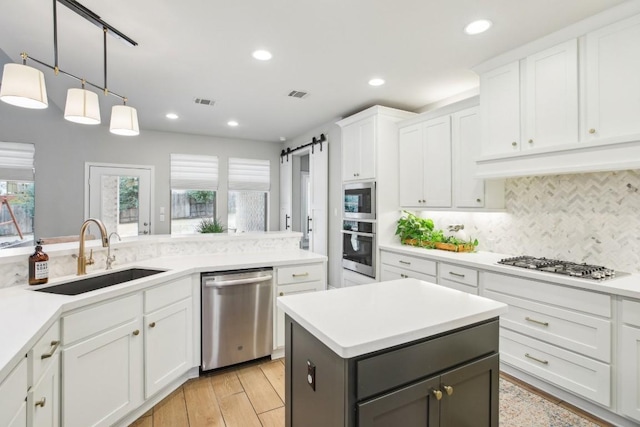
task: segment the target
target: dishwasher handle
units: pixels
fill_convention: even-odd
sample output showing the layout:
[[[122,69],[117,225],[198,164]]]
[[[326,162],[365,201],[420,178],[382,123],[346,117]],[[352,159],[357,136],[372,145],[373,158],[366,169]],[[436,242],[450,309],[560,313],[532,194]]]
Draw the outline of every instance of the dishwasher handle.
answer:
[[[258,283],[271,280],[273,278],[272,275],[264,275],[264,276],[249,278],[236,279],[220,281],[210,280],[205,279],[204,284],[205,287],[220,288],[231,286],[250,284]]]

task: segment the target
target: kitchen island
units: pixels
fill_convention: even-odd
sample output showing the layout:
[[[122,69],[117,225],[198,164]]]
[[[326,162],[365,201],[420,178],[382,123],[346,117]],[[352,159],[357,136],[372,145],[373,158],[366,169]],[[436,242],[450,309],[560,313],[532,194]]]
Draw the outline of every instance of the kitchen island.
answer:
[[[285,340],[286,426],[422,426],[455,425],[498,426],[498,316],[507,311],[505,304],[414,279],[404,279],[349,288],[278,298],[278,305],[286,314]]]

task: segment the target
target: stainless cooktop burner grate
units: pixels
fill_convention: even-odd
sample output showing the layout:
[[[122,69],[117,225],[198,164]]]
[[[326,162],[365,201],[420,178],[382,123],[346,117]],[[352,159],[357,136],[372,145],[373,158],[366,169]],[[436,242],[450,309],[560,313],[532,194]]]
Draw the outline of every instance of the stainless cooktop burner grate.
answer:
[[[613,270],[602,266],[575,263],[566,261],[528,256],[516,256],[518,257],[504,258],[497,262],[501,264],[553,273],[579,278],[595,280],[604,280],[613,278],[620,274]]]

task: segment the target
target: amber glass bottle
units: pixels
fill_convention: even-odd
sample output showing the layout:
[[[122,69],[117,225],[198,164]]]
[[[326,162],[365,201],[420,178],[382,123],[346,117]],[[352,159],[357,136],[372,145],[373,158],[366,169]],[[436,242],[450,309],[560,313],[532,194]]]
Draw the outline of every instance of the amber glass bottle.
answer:
[[[29,258],[29,285],[38,285],[47,283],[49,273],[48,268],[48,264],[49,256],[42,251],[42,246],[37,245],[34,253]]]

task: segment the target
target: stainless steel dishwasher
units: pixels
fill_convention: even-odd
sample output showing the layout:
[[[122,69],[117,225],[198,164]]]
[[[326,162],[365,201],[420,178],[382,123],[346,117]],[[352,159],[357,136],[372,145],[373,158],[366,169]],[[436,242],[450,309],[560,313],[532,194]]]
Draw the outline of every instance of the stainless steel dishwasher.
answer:
[[[212,273],[203,273],[201,277],[202,289],[202,325],[201,329],[202,339],[202,371],[218,368],[259,358],[270,355],[273,349],[273,270],[265,269],[240,270]]]

